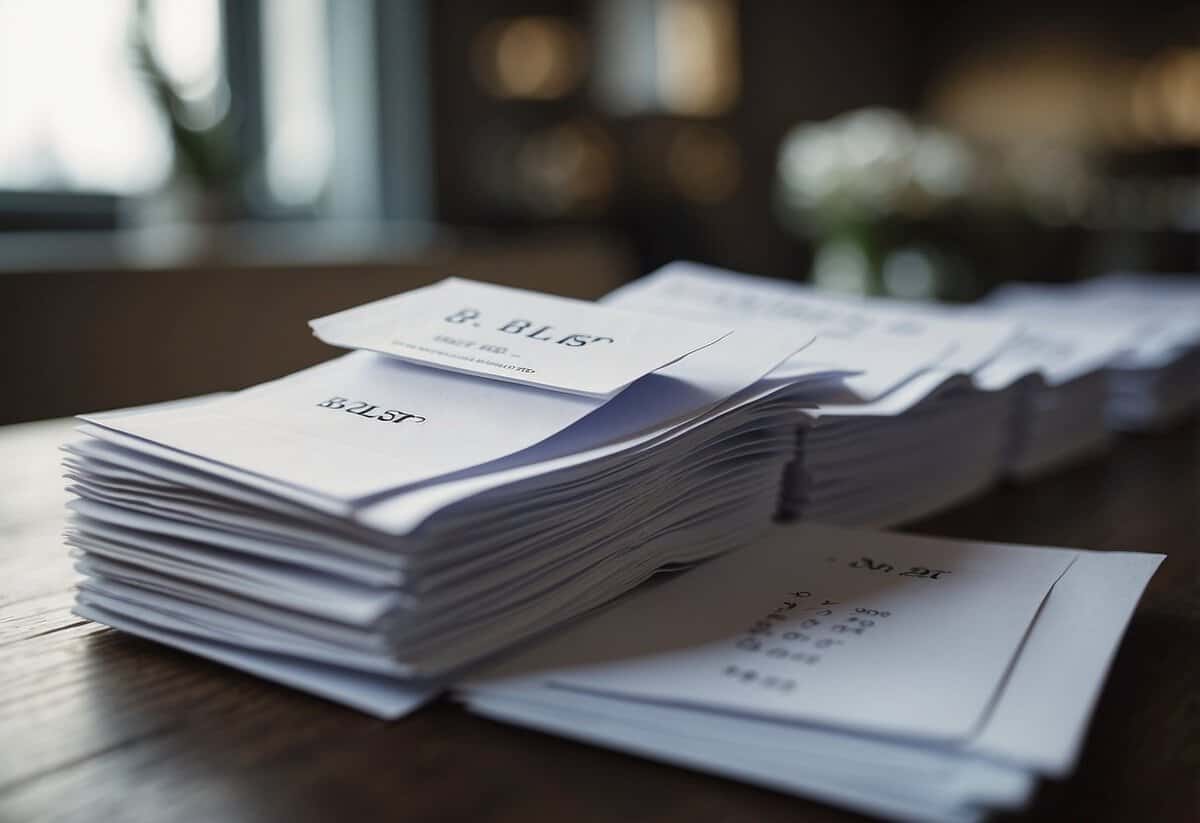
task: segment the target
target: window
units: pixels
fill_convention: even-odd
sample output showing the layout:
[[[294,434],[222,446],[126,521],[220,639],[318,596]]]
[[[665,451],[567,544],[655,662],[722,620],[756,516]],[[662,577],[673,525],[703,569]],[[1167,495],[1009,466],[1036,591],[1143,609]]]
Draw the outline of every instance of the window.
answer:
[[[254,217],[370,219],[429,218],[432,209],[425,0],[0,0],[0,228],[111,227],[118,223],[117,199],[154,192],[172,179],[173,170],[187,168],[197,145],[178,138],[219,124],[236,157],[236,188],[245,200],[235,211]],[[143,64],[148,53],[183,102],[175,119],[166,116]],[[175,145],[191,149],[177,157]]]
[[[229,99],[222,72],[220,0],[136,3],[131,0],[98,3],[63,0],[0,0],[0,189],[49,192],[62,191],[132,194],[156,188],[169,177],[173,157],[167,124],[154,103],[135,59],[134,32],[141,25],[159,62],[189,103],[189,110],[196,118],[219,118]]]

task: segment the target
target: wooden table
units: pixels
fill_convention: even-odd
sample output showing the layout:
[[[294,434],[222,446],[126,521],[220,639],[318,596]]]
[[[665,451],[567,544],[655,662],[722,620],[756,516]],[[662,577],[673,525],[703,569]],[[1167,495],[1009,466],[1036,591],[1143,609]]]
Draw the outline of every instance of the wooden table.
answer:
[[[69,435],[70,423],[53,421],[0,428],[0,820],[186,820],[209,821],[405,819],[528,821],[534,820],[847,821],[858,817],[819,804],[486,721],[443,701],[399,722],[386,723],[180,653],[85,622],[69,614],[74,576],[60,536],[64,498],[56,448]],[[1124,438],[1108,457],[1024,487],[1003,489],[913,528],[934,534],[1075,547],[1160,551],[1169,555],[1133,620],[1100,701],[1081,763],[1071,780],[1042,787],[1029,820],[1200,821],[1200,455],[1200,427],[1194,421],[1164,434]]]

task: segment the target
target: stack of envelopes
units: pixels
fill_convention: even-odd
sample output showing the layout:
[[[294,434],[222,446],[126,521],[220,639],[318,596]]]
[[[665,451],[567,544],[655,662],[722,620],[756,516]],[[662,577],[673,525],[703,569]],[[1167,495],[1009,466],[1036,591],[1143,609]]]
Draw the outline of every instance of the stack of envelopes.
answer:
[[[1200,282],[1193,278],[1165,275],[1113,274],[1070,285],[1056,285],[1021,283],[1002,286],[988,296],[987,307],[1026,318],[1027,323],[1052,328],[1064,322],[1122,342],[1125,351],[1110,364],[1106,413],[1109,427],[1118,430],[1142,430],[1162,427],[1200,408]]]
[[[666,317],[682,317],[744,328],[770,329],[799,336],[816,331],[818,340],[785,363],[773,376],[823,363],[851,374],[838,384],[798,384],[788,395],[805,413],[798,431],[797,459],[790,468],[783,503],[785,516],[848,525],[888,525],[920,517],[984,490],[1001,475],[1020,388],[1016,383],[993,389],[982,387],[971,378],[1017,334],[1015,323],[984,317],[960,317],[928,308],[891,301],[831,297],[801,285],[749,276],[687,263],[674,263],[605,297],[603,302]]]
[[[1016,384],[993,390],[984,389],[970,377],[954,370],[930,369],[875,401],[858,404],[829,404],[821,406],[801,433],[800,460],[793,465],[785,498],[786,514],[800,519],[842,525],[889,526],[917,519],[973,497],[993,486],[1002,473],[1021,387]]]
[[[795,369],[787,379],[761,380],[809,340],[665,319],[499,287],[452,280],[317,321],[313,328],[324,341],[361,350],[243,392],[193,403],[84,417],[83,439],[67,447],[66,466],[75,500],[69,536],[83,574],[77,613],[388,717],[412,709],[456,669],[626,592],[662,567],[693,563],[744,544],[770,527],[784,465],[792,457],[798,413],[781,395],[794,385],[839,379],[833,368]]]
[[[1144,321],[1132,351],[1117,361],[1111,375],[1108,415],[1110,425],[1116,430],[1138,430],[1160,428],[1200,409],[1200,282],[1194,277],[1134,274],[1112,274],[1081,283],[1078,288],[1093,322],[1117,322],[1118,318],[1136,317]]]
[[[1162,555],[1094,552],[962,542],[794,524],[731,556],[632,595],[512,657],[464,685],[459,696],[471,710],[492,718],[900,820],[970,823],[997,809],[1018,809],[1028,801],[1039,776],[1062,777],[1072,769],[1097,695],[1122,633]]]
[[[1005,455],[1005,472],[1015,480],[1028,479],[1107,450],[1112,438],[1106,419],[1111,365],[1124,356],[1130,345],[1126,338],[1099,328],[1060,318],[1053,323],[1039,323],[1035,329],[1027,326],[975,375],[977,384],[994,392],[1016,384],[1020,386]],[[985,315],[1023,319],[1021,312],[985,305],[971,308]]]

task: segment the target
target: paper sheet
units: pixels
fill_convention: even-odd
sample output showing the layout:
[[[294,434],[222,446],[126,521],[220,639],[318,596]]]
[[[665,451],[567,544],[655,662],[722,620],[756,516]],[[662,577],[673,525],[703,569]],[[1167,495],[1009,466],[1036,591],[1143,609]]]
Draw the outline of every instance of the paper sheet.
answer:
[[[981,317],[962,317],[921,304],[875,298],[865,299],[820,292],[806,285],[741,274],[687,262],[675,262],[602,298],[606,304],[636,309],[664,317],[683,317],[734,326],[773,327],[816,332],[817,342],[789,360],[775,372],[780,375],[821,363],[855,373],[844,380],[857,402],[875,401],[923,370],[937,368],[948,373],[970,373],[989,360],[1017,330],[1011,322]]]
[[[935,556],[947,567],[974,554],[990,554],[1003,565],[1022,557],[1067,566],[1034,613],[1029,629],[996,679],[994,695],[980,711],[977,724],[964,737],[931,741],[923,729],[899,734],[887,717],[868,729],[834,714],[813,722],[776,714],[767,698],[771,673],[759,665],[753,678],[733,677],[738,688],[758,692],[758,705],[736,705],[719,695],[698,702],[675,699],[690,692],[691,680],[710,681],[710,671],[688,671],[686,658],[703,656],[705,643],[677,648],[657,641],[685,636],[679,625],[736,603],[737,582],[773,550],[801,552],[836,543],[837,530],[808,526],[779,528],[773,537],[733,557],[708,565],[719,569],[703,587],[687,588],[688,577],[629,598],[464,685],[459,695],[472,710],[502,720],[820,799],[891,819],[963,821],[980,819],[992,808],[1018,809],[1030,800],[1036,774],[1061,776],[1071,769],[1109,664],[1144,587],[1163,557],[1159,555],[981,544],[851,531],[862,551],[895,553],[902,543],[910,551],[945,549]],[[842,682],[844,691],[891,713],[909,713],[921,702],[893,689],[893,672]],[[680,660],[674,695],[643,693],[654,660]],[[901,641],[910,655],[898,668],[925,666],[931,635],[906,636]],[[965,603],[952,622],[962,632],[973,633],[976,607],[994,613],[986,600]],[[941,671],[952,687],[974,674],[970,660]],[[748,637],[772,641],[787,620],[769,620]],[[613,635],[595,639],[585,629],[607,624]],[[686,613],[680,613],[673,590],[692,598]],[[873,615],[870,632],[900,613]],[[799,700],[810,683],[797,677],[795,691]],[[581,643],[608,643],[595,654]],[[914,599],[914,608],[923,608],[928,596]],[[657,622],[631,625],[651,614]],[[979,571],[995,567],[968,564]],[[1008,647],[993,648],[1002,657]]]
[[[579,394],[609,397],[638,379],[726,336],[730,329],[669,318],[654,318],[588,302],[450,277],[439,283],[311,321],[314,333],[325,342],[348,348],[371,350],[425,365]]]
[[[549,641],[538,650],[501,668],[499,679],[534,670],[537,678],[560,686],[637,699],[747,713],[791,722],[802,721],[933,739],[964,739],[977,727],[1048,591],[1073,561],[1075,553],[928,540],[898,535],[805,526],[775,533],[769,540],[710,564],[660,588],[636,596]]]

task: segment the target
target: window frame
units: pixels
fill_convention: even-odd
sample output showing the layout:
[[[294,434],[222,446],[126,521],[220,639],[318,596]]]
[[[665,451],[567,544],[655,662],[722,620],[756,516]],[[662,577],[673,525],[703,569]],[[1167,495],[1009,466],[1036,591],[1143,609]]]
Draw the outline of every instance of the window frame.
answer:
[[[332,182],[374,180],[374,191],[365,193],[334,192],[315,206],[287,207],[274,203],[260,175],[251,174],[244,184],[248,217],[257,219],[336,218],[432,221],[435,217],[432,124],[428,0],[348,0],[361,5],[352,16],[361,21],[347,32],[345,0],[327,0],[331,30],[331,77],[347,70],[346,63],[365,52],[371,56],[366,72],[371,87],[364,108],[360,107],[349,122],[345,111],[333,110],[335,127],[371,151],[335,150]],[[262,3],[258,0],[221,0],[224,70],[231,97],[235,149],[251,169],[261,167],[267,140],[264,112]],[[123,203],[137,196],[67,190],[0,189],[0,230],[108,230],[120,228]],[[338,32],[331,29],[343,22]]]

